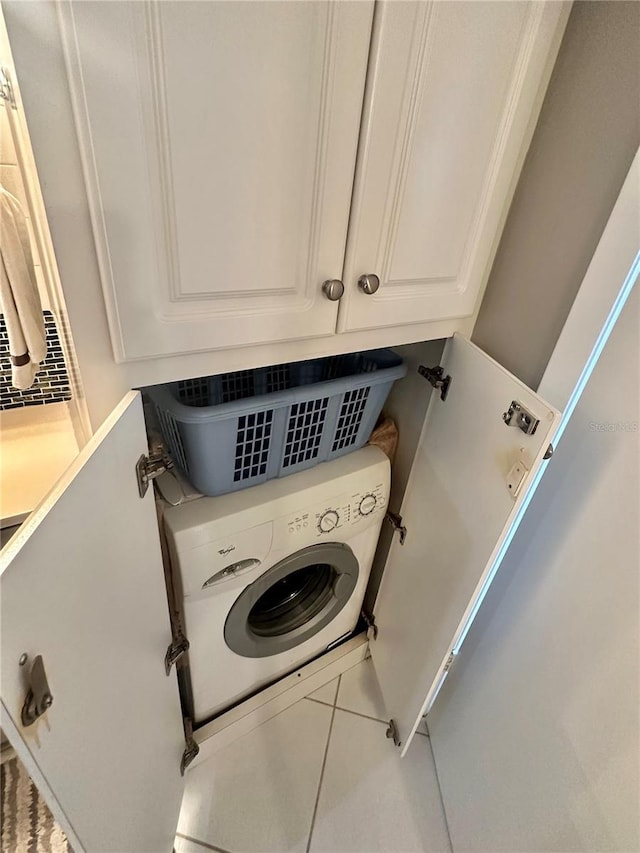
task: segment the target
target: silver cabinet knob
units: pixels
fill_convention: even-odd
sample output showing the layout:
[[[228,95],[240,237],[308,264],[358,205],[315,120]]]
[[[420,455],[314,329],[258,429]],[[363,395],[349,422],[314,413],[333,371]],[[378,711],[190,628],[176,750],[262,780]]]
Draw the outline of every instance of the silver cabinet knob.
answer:
[[[379,288],[380,284],[380,280],[378,276],[374,274],[364,274],[358,280],[358,286],[365,294],[370,295],[374,294]]]
[[[344,285],[342,281],[334,279],[335,280],[327,280],[322,284],[322,289],[326,297],[331,301],[336,301],[340,300],[344,293]]]

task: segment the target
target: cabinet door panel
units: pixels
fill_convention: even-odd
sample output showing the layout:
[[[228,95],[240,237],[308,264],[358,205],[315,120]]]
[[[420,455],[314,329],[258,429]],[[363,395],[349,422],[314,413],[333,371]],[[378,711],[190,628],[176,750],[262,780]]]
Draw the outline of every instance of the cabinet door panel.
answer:
[[[568,12],[558,3],[461,2],[381,2],[375,17],[371,75],[367,88],[364,129],[361,143],[344,278],[346,292],[341,304],[339,323],[340,331],[428,321],[471,315],[487,274],[513,187]],[[382,286],[373,296],[362,293],[356,285],[360,274],[378,274]]]
[[[0,564],[1,608],[1,672],[2,726],[76,851],[135,851],[141,853],[169,853],[172,848],[183,791],[180,766],[184,742],[176,676],[164,674],[164,653],[172,640],[152,488],[140,499],[134,467],[141,454],[148,452],[140,394],[130,392],[110,415],[48,495],[1,552]],[[35,655],[42,655],[53,702],[49,710],[29,727],[21,723],[21,711],[27,688],[27,672]],[[18,665],[24,652],[30,657],[25,666]]]
[[[119,361],[332,334],[336,329],[337,304],[325,298],[320,287],[325,279],[341,277],[370,35],[373,2],[166,2],[72,3],[62,15],[73,92],[114,349]]]
[[[432,704],[501,561],[506,548],[534,492],[545,464],[543,459],[559,421],[558,412],[470,342],[456,335],[447,343],[441,364],[452,379],[445,402],[433,392],[401,511],[407,534],[403,545],[396,536],[390,551],[374,612],[379,633],[371,643],[371,654],[389,713],[397,722],[404,755],[420,720]],[[503,416],[515,399],[540,420],[533,435],[504,423]],[[524,464],[520,475],[515,467]]]

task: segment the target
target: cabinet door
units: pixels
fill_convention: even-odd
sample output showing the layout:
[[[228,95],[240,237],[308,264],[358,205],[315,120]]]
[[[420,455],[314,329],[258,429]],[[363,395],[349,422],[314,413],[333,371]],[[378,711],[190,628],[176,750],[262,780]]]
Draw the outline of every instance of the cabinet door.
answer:
[[[327,300],[322,291],[323,280],[341,278],[370,38],[373,2],[187,2],[73,2],[60,10],[70,79],[115,357],[124,361],[331,334],[335,332],[338,303]]]
[[[567,18],[569,4],[550,2],[383,2],[377,3],[370,70],[344,276],[345,293],[340,306],[339,331],[432,321],[472,315],[484,284]],[[376,274],[381,282],[377,292],[367,295],[357,286],[360,275]]]
[[[422,716],[429,710],[449,670],[543,473],[545,455],[559,421],[559,413],[469,341],[455,335],[446,345],[441,365],[452,378],[445,402],[436,391],[432,395],[401,512],[407,532],[404,544],[395,536],[389,555],[375,610],[378,638],[371,641],[371,653],[389,714],[396,722],[404,755]],[[507,425],[503,417],[515,400],[539,421],[534,433],[528,435],[516,425]]]
[[[180,764],[184,743],[176,677],[166,677],[163,660],[171,637],[156,517],[152,489],[140,500],[134,464],[147,448],[140,396],[131,392],[112,413],[47,497],[5,547],[0,558],[1,614],[1,724],[75,850],[168,853],[172,848],[182,794]],[[20,721],[31,663],[36,655],[42,656],[53,703],[43,716],[26,728]],[[19,662],[25,653],[29,658],[22,667]]]

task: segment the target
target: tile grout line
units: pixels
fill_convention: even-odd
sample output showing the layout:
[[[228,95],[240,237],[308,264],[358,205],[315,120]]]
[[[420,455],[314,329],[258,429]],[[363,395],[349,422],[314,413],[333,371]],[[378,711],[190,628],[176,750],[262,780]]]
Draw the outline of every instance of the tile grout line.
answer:
[[[336,705],[336,709],[359,717],[380,723],[384,725],[389,725],[389,721],[371,716],[360,712],[349,709]]]
[[[177,837],[202,847],[207,850],[215,851],[215,853],[231,853],[228,850],[212,845],[207,842],[202,841],[193,837],[183,834],[179,832],[175,832],[176,837]]]
[[[449,825],[441,787],[431,739],[430,734],[427,735],[437,784],[445,826],[448,838],[450,850],[453,853],[453,847]],[[425,719],[425,723],[428,730],[428,725]]]
[[[315,703],[320,704],[326,707],[332,708],[336,706],[332,703],[330,703],[307,696],[308,697],[304,697],[306,700],[311,701]]]
[[[325,770],[336,711],[335,704],[332,709],[332,713],[330,722],[325,750],[318,784],[318,788],[310,827],[308,841],[306,849],[306,853],[310,852],[312,837],[314,829]],[[337,699],[342,674],[338,678],[338,684],[336,690],[336,695],[334,701]]]
[[[338,677],[333,701],[333,706],[335,707],[337,703],[337,700],[340,686],[341,682],[342,675],[341,673]]]
[[[322,700],[315,699],[307,695],[306,699],[315,703],[323,705],[326,707],[331,707],[349,714],[380,723],[385,725],[389,725],[388,720],[381,719],[372,716],[336,705],[332,705]],[[429,736],[427,732],[416,730],[415,734],[428,738]]]

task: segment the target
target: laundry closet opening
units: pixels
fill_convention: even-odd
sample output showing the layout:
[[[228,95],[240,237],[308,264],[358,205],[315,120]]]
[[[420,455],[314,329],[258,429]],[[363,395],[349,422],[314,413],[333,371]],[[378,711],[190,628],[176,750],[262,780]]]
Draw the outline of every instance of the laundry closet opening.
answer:
[[[364,631],[379,585],[390,542],[386,513],[400,508],[432,388],[418,372],[418,365],[437,366],[445,342],[431,342],[374,350],[185,380],[142,389],[150,455],[162,530],[166,542],[165,567],[175,637],[185,637],[190,647],[177,664],[183,707],[198,728]]]

